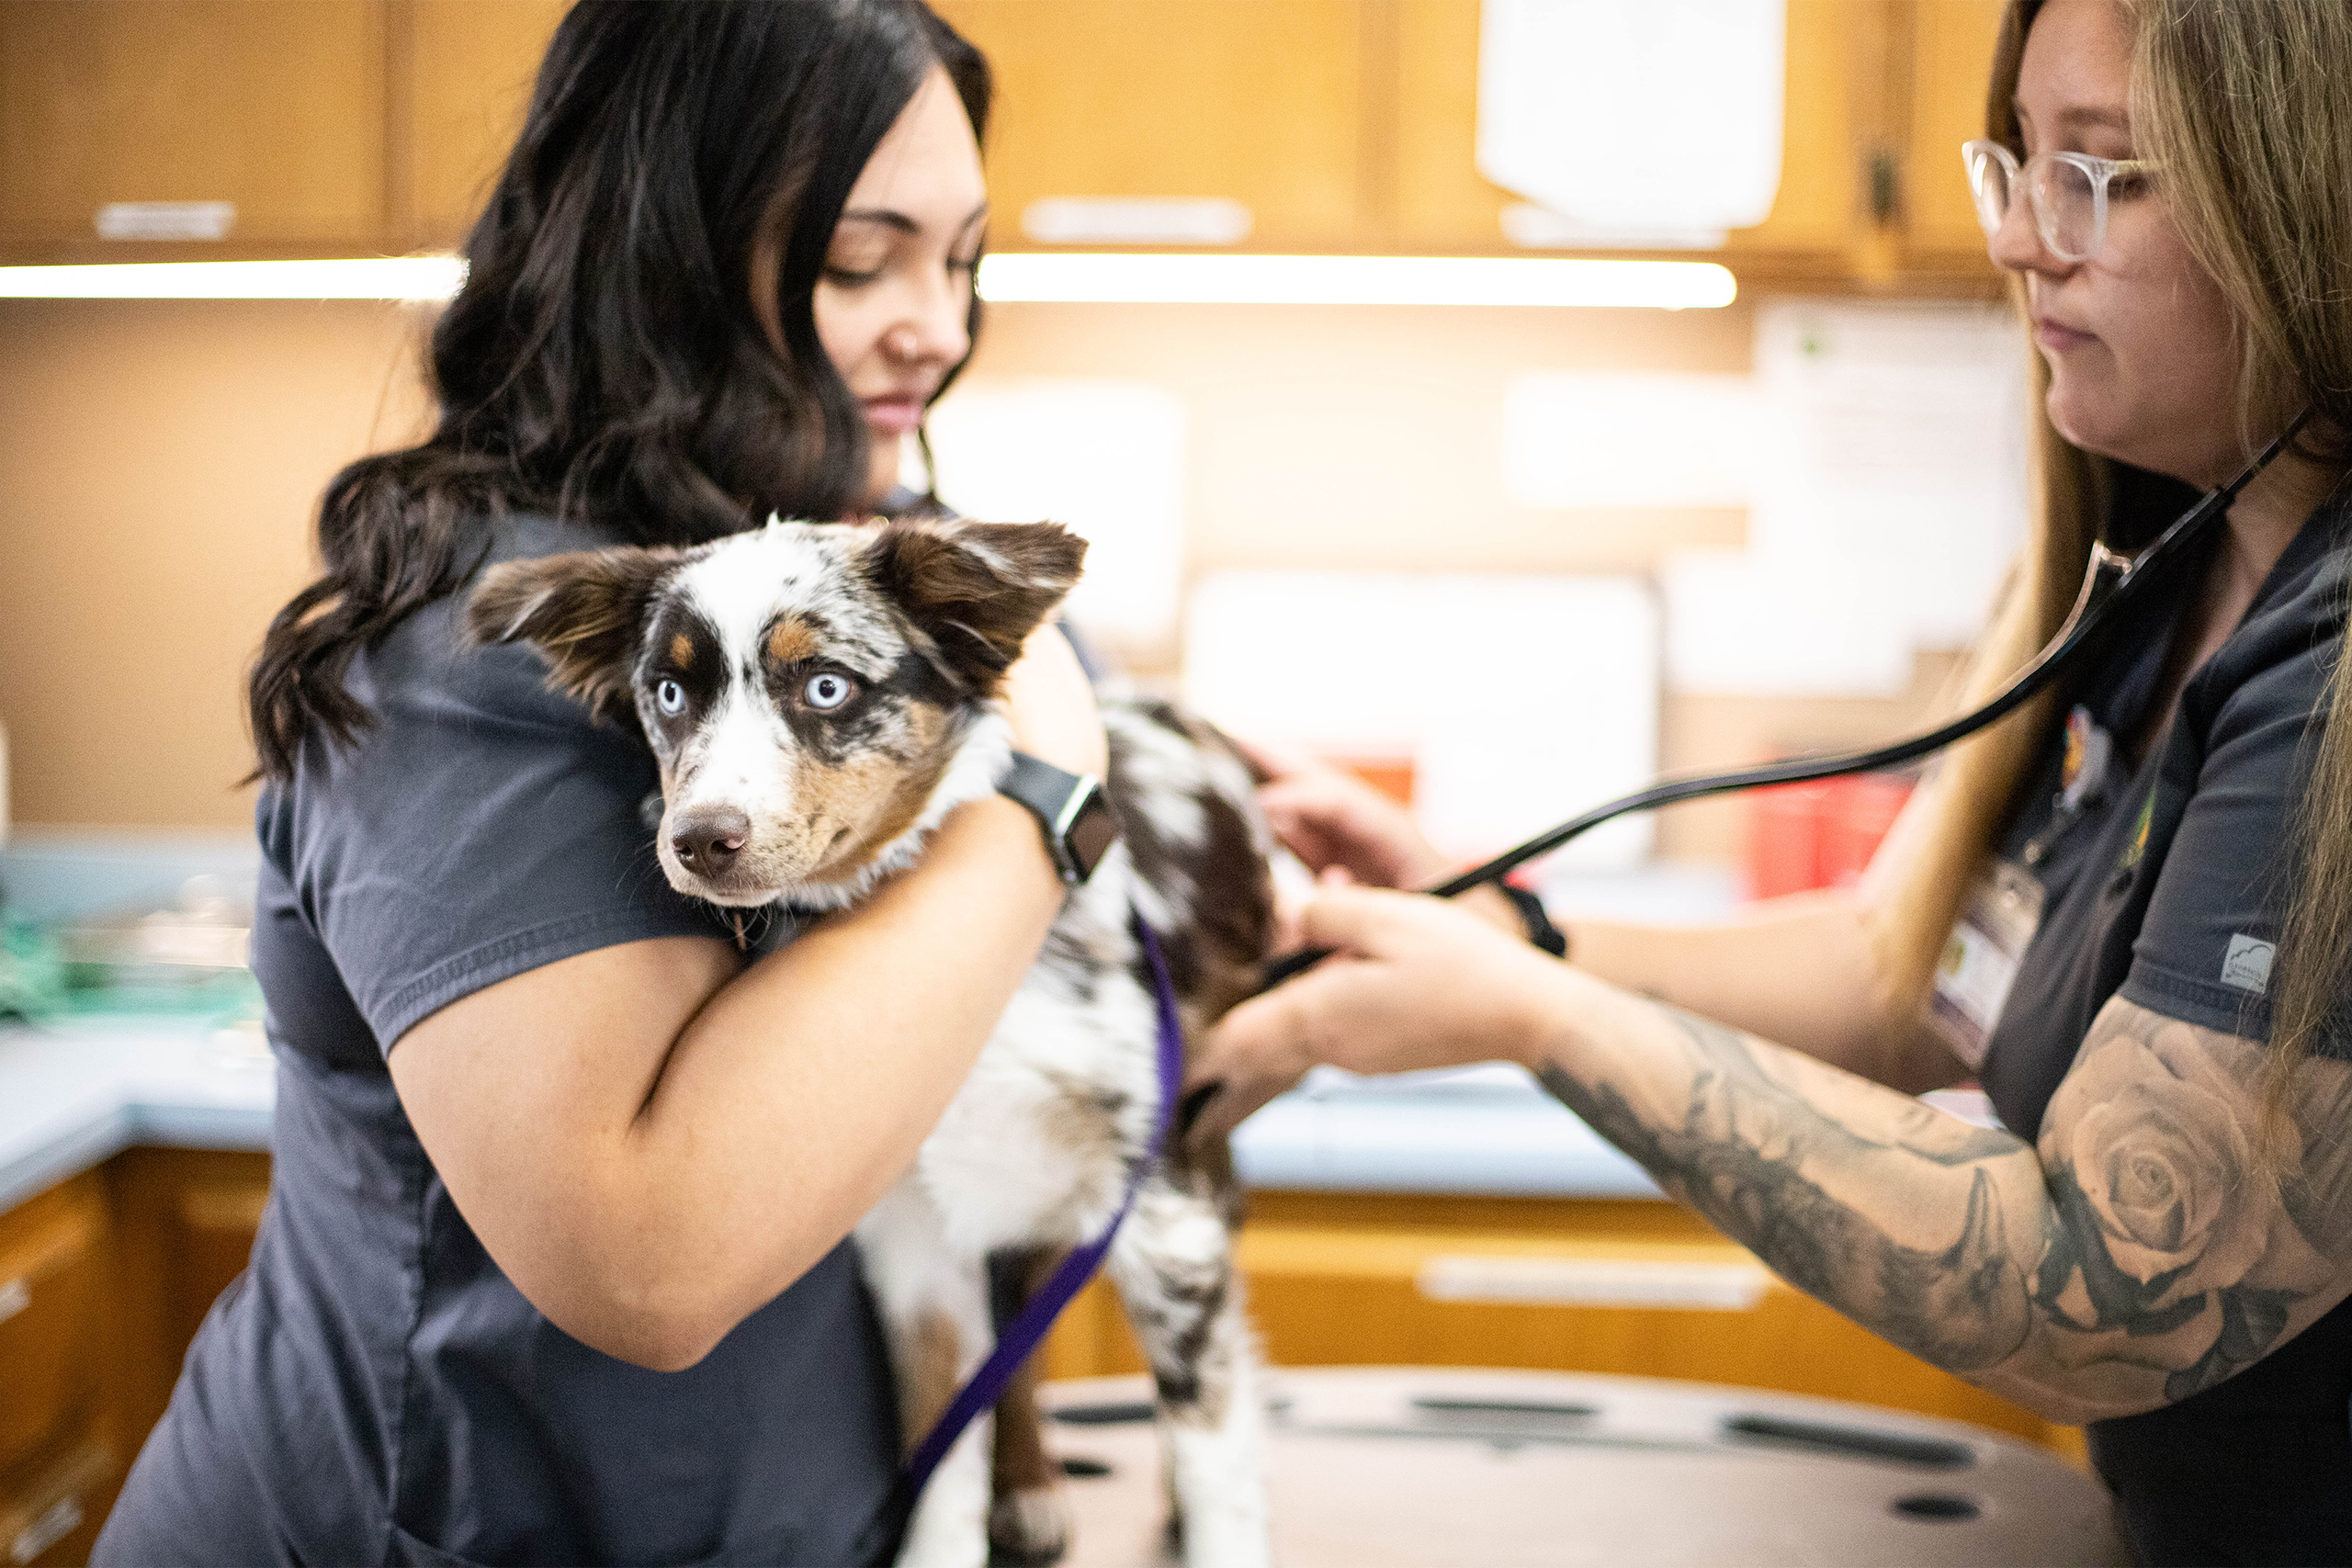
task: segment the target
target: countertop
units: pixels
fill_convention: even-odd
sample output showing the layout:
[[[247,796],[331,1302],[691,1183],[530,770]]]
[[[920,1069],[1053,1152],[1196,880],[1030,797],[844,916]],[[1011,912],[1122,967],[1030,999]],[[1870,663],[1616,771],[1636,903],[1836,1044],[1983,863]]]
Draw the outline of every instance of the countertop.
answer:
[[[275,1100],[275,1067],[252,1031],[218,1028],[210,1021],[185,1018],[94,1015],[40,1025],[0,1023],[0,1212],[135,1145],[266,1150]]]
[[[1236,1166],[1253,1189],[1501,1196],[1647,1198],[1658,1193],[1650,1178],[1513,1066],[1493,1066],[1366,1080],[1323,1067],[1253,1117],[1235,1136]],[[275,1095],[275,1070],[255,1028],[217,1028],[215,1021],[148,1015],[89,1015],[39,1026],[0,1021],[0,1210],[135,1145],[266,1150]],[[52,829],[23,833],[0,852],[9,914],[43,920],[166,901],[189,875],[250,887],[254,850],[244,836]],[[1677,921],[1718,917],[1737,897],[1727,877],[1694,868],[1655,867],[1613,876],[1567,876],[1547,882],[1544,896],[1555,913]],[[1989,1120],[1982,1097],[1972,1093],[1929,1097],[1969,1120]]]
[[[1657,1191],[1647,1177],[1515,1068],[1499,1066],[1366,1081],[1324,1068],[1250,1120],[1235,1137],[1237,1165],[1245,1182],[1260,1189],[1588,1197],[1649,1197]],[[276,1077],[257,1032],[181,1017],[95,1015],[39,1026],[0,1021],[0,1209],[136,1145],[266,1149]],[[0,847],[0,874],[9,916],[45,922],[168,904],[189,877],[202,876],[236,890],[251,888],[256,855],[249,835],[30,828]],[[1737,896],[1727,877],[1701,869],[1656,866],[1634,873],[1558,877],[1543,889],[1555,912],[1672,920],[1719,915]]]
[[[1326,1068],[1260,1112],[1236,1136],[1237,1163],[1246,1184],[1264,1189],[1607,1197],[1655,1195],[1650,1179],[1515,1068],[1493,1066],[1382,1080],[1359,1080]],[[266,1150],[276,1093],[274,1066],[254,1032],[187,1019],[96,1015],[40,1025],[0,1024],[0,1211],[135,1145]]]

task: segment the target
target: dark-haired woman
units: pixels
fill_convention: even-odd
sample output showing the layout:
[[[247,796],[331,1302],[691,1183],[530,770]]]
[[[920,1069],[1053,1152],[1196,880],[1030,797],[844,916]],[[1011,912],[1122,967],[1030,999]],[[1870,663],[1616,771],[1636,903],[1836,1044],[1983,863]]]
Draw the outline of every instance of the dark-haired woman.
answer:
[[[1510,1056],[1683,1198],[1795,1283],[1902,1348],[2057,1420],[2083,1423],[2130,1543],[2145,1562],[2352,1563],[2352,660],[2343,660],[2352,530],[2352,10],[2340,0],[2012,0],[1994,79],[1988,140],[1968,147],[1994,261],[2012,272],[2046,370],[2035,547],[1974,671],[1985,695],[2056,628],[2100,526],[2133,543],[2304,413],[2301,438],[2251,482],[2167,600],[2120,629],[2058,703],[1971,743],[1925,788],[1858,890],[1770,904],[1729,928],[1670,931],[1580,922],[1563,964],[1459,908],[1393,892],[1335,888],[1306,911],[1307,937],[1345,957],[1233,1012],[1195,1070],[1233,1086],[1199,1128],[1213,1134],[1316,1060],[1374,1071]],[[1295,768],[1270,787],[1267,810],[1305,856],[1396,887],[1427,884],[1447,869],[1392,812],[1327,773]],[[1973,1127],[1909,1096],[1977,1075],[2006,1125]]]
[[[322,507],[322,576],[273,624],[253,679],[264,867],[253,950],[280,1066],[273,1191],[249,1270],[211,1314],[98,1546],[102,1562],[849,1562],[891,1551],[882,1506],[900,1450],[886,1351],[842,1238],[912,1158],[1044,939],[1062,890],[1034,820],[1009,800],[970,805],[949,818],[923,862],[859,908],[748,954],[654,872],[639,806],[657,783],[641,745],[546,692],[529,655],[459,649],[454,599],[485,562],[609,543],[695,543],[781,513],[828,518],[885,506],[902,437],[968,353],[985,197],[977,147],[989,94],[982,61],[917,1],[588,4],[558,28],[515,151],[467,246],[469,277],[433,334],[441,422],[430,441],[345,469]],[[1021,746],[1070,770],[1100,773],[1103,738],[1070,649],[1047,634],[1013,671],[1006,700]]]

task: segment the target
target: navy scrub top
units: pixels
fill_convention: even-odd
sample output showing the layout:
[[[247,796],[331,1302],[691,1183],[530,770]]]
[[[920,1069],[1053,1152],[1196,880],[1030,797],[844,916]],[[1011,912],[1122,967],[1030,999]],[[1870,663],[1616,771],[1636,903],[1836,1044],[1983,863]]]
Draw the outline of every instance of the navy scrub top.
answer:
[[[2135,771],[2121,750],[2146,716],[2187,583],[2101,657],[2099,671],[2066,695],[2116,739],[2108,781],[2071,814],[2059,809],[2063,735],[2041,760],[2002,852],[2042,882],[2045,910],[1989,1042],[1981,1081],[2006,1125],[2030,1142],[2098,1010],[2112,995],[2172,1018],[2260,1042],[2268,1038],[2267,965],[2290,888],[2290,832],[2311,764],[2306,738],[2342,644],[2346,602],[2346,502],[2324,505],[2296,536],[2233,636],[2188,682],[2165,736]],[[2093,1461],[2118,1499],[2120,1522],[2140,1560],[2156,1564],[2352,1563],[2352,1301],[2250,1367],[2206,1391],[2143,1415],[2093,1423],[2087,1430]],[[2346,1056],[2345,1042],[2330,1041],[2324,1052]]]
[[[544,690],[538,658],[522,648],[468,650],[458,639],[463,592],[424,609],[354,662],[348,684],[379,722],[347,752],[313,746],[291,784],[265,790],[257,812],[264,857],[252,951],[278,1067],[272,1190],[249,1269],[203,1323],[164,1418],[141,1452],[96,1550],[101,1563],[847,1563],[890,1549],[872,1535],[899,1458],[899,1437],[884,1342],[846,1242],[687,1371],[654,1373],[574,1341],[532,1308],[485,1252],[435,1171],[393,1092],[385,1054],[407,1029],[454,999],[536,966],[612,944],[655,937],[723,934],[714,917],[666,887],[639,808],[658,782],[642,739]],[[616,542],[582,528],[523,516],[499,525],[492,559],[537,556]]]

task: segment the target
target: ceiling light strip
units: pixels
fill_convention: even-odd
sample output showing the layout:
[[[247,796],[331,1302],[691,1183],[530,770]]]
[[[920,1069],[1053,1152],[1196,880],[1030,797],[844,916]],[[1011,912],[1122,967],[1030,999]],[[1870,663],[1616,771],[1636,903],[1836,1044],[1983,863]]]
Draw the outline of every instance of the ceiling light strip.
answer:
[[[1680,309],[1722,307],[1736,299],[1736,284],[1729,270],[1712,263],[1608,259],[1406,257],[1004,252],[985,258],[978,281],[983,298],[992,302],[1464,306]],[[452,255],[385,258],[0,266],[0,298],[376,299],[431,302],[448,299],[464,278],[464,262]]]
[[[1720,265],[1688,261],[1083,253],[1005,253],[986,256],[979,274],[979,293],[989,302],[1469,306],[1683,309],[1724,307],[1736,296],[1734,276]]]
[[[455,293],[465,274],[464,261],[451,254],[350,259],[110,264],[79,265],[0,266],[0,298],[106,299],[369,299],[430,302],[446,300]]]

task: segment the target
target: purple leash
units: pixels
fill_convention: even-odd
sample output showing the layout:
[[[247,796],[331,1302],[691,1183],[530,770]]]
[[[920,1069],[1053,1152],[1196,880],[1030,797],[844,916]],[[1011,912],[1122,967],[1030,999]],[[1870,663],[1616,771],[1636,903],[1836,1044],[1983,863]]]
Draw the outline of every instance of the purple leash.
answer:
[[[1162,1153],[1182,1087],[1182,1041],[1173,986],[1157,938],[1139,913],[1131,911],[1130,925],[1150,974],[1156,1007],[1158,1074],[1160,1096],[1154,1131],[1145,1156],[1131,1167],[1119,1207],[1100,1235],[1069,1254],[999,1337],[994,1349],[911,1455],[893,1491],[885,1517],[901,1521],[955,1442],[980,1413],[993,1407],[1014,1374],[1045,1337],[1066,1306],[1089,1281],[1102,1263],[1142,1184]]]

